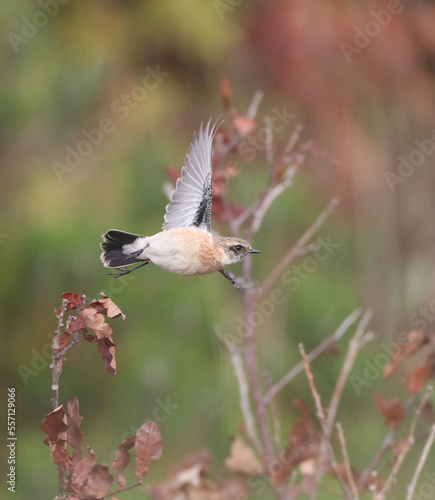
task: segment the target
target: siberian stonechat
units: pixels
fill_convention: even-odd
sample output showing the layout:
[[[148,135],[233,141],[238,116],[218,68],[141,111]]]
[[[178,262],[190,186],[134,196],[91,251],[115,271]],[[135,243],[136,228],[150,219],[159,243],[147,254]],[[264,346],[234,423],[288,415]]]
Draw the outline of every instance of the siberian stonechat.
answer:
[[[205,128],[201,124],[199,134],[195,134],[175,189],[171,196],[171,202],[167,205],[164,220],[163,231],[148,237],[113,229],[103,235],[101,260],[106,268],[121,268],[113,276],[118,277],[133,271],[149,263],[154,264],[173,273],[187,276],[208,274],[219,271],[245,294],[248,290],[245,283],[226,271],[223,267],[240,261],[249,254],[261,252],[252,248],[249,243],[239,238],[214,236],[211,231],[212,181],[212,159],[213,153],[212,144],[217,126],[210,127],[211,119]],[[142,264],[131,269],[124,267],[138,263]]]

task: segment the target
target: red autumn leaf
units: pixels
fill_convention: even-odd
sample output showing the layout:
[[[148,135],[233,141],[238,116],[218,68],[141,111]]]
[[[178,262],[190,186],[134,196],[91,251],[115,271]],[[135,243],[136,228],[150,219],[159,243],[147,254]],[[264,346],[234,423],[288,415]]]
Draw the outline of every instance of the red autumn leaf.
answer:
[[[78,462],[82,457],[82,443],[83,433],[80,428],[80,425],[83,419],[83,417],[79,415],[79,403],[77,397],[70,397],[67,406],[69,425],[67,432],[67,442],[72,446],[74,450],[73,455],[73,463]]]
[[[76,463],[74,469],[74,473],[72,476],[72,490],[75,491],[84,485],[89,478],[89,474],[95,464],[95,452],[90,448],[88,455],[80,460]]]
[[[68,424],[66,415],[63,406],[60,406],[47,415],[39,428],[49,435],[44,441],[45,444],[49,446],[51,459],[57,466],[58,470],[64,470],[71,465],[71,459],[67,451],[67,434]]]
[[[83,330],[83,339],[88,342],[91,343],[92,343],[96,342],[97,338],[96,337],[93,333],[89,333],[86,329],[84,332]]]
[[[98,312],[105,315],[110,318],[115,318],[122,315],[123,320],[125,320],[125,316],[117,305],[108,297],[102,292],[101,293],[103,298],[98,300],[95,299],[91,302],[90,307],[95,309]]]
[[[65,331],[66,332],[63,332],[59,340],[58,351],[61,351],[68,343],[70,339],[71,334],[69,332]],[[55,336],[54,338],[53,336],[52,346],[53,350],[55,350],[54,347],[55,342],[57,342],[57,336]]]
[[[428,355],[424,365],[412,371],[409,375],[406,382],[408,391],[410,395],[418,393],[422,391],[426,383],[429,379],[435,375],[435,354],[434,352]]]
[[[91,499],[104,497],[110,486],[113,480],[113,476],[109,472],[108,467],[97,463],[88,474],[86,482],[81,487],[78,483],[70,485],[74,492],[78,493],[80,498],[85,499]]]
[[[220,89],[223,107],[225,111],[229,110],[231,107],[230,101],[232,93],[232,91],[230,83],[226,75],[221,75]]]
[[[394,399],[388,400],[382,398],[379,393],[375,393],[375,403],[379,411],[383,414],[385,421],[385,425],[392,427],[398,427],[401,423],[405,416],[405,411],[402,404],[398,399]]]
[[[72,461],[67,450],[67,444],[66,440],[59,439],[55,442],[50,441],[47,437],[47,442],[43,441],[49,446],[50,450],[50,457],[52,462],[56,464],[58,470],[64,471],[71,466]]]
[[[254,130],[256,126],[256,121],[251,118],[247,116],[243,115],[237,115],[233,120],[233,125],[237,132],[244,136],[248,135]]]
[[[159,460],[162,456],[163,442],[158,425],[154,422],[148,421],[138,429],[136,434],[135,457],[135,474],[140,478],[144,477],[149,471],[151,462]]]
[[[391,375],[397,368],[402,362],[411,356],[418,351],[425,345],[429,342],[429,337],[424,332],[416,331],[411,331],[406,342],[400,346],[394,354],[393,360],[384,367],[383,376],[385,379],[391,376]]]
[[[72,310],[84,305],[84,299],[82,295],[75,293],[65,292],[62,294],[62,298],[67,300],[66,309],[66,311]]]
[[[106,364],[106,370],[111,374],[116,374],[116,370],[115,351],[117,347],[113,342],[112,337],[110,336],[106,338],[97,339],[98,345],[98,350]]]
[[[55,315],[59,318],[61,314],[61,310],[57,308],[54,308]]]
[[[69,333],[73,333],[80,330],[86,330],[86,325],[84,319],[81,314],[76,318],[71,320],[68,325],[68,331]]]
[[[48,433],[48,439],[53,442],[57,441],[58,439],[62,439],[66,440],[67,436],[66,432],[68,428],[68,423],[66,414],[62,404],[53,411],[46,416],[42,423],[40,427],[47,435]]]
[[[111,336],[113,329],[109,324],[105,322],[104,314],[97,312],[96,308],[90,307],[85,309],[80,313],[83,318],[85,326],[93,330],[98,340],[99,339]]]
[[[125,487],[125,477],[121,475],[121,471],[127,466],[131,459],[129,451],[135,444],[135,437],[128,438],[117,448],[113,462],[113,468],[114,472],[117,476],[119,487]]]

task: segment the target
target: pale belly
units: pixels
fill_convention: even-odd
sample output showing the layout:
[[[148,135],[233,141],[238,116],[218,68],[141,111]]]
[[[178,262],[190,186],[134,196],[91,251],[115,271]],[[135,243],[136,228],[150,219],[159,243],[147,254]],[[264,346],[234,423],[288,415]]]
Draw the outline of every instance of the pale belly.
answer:
[[[140,257],[149,259],[154,264],[172,273],[189,276],[190,275],[207,274],[215,272],[223,267],[220,262],[222,251],[213,244],[213,237],[204,231],[196,228],[175,228],[170,230],[161,232],[153,236],[147,238],[148,247],[143,252]]]

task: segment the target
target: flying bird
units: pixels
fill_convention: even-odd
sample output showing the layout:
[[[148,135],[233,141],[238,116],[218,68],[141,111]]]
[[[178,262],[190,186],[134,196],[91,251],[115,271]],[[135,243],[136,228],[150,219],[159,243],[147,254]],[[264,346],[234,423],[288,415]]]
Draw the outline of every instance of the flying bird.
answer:
[[[184,276],[202,275],[219,272],[243,293],[249,293],[249,285],[241,279],[226,271],[225,267],[240,261],[248,255],[261,252],[252,248],[248,242],[240,238],[216,236],[211,231],[212,185],[212,159],[213,153],[212,142],[217,129],[217,124],[210,128],[211,119],[205,127],[201,124],[198,135],[194,134],[193,142],[190,147],[170,202],[167,206],[162,231],[152,236],[143,236],[115,229],[108,230],[103,236],[101,260],[104,266],[110,268],[118,268],[118,272],[112,274],[116,277],[122,276],[150,263],[157,265],[167,271]],[[141,263],[133,268],[126,267]]]

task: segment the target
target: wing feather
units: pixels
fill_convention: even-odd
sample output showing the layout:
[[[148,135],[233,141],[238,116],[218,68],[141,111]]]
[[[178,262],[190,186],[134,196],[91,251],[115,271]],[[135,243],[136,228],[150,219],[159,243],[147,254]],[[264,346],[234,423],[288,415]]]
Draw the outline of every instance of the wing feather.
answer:
[[[205,127],[201,124],[198,134],[194,134],[193,142],[190,146],[180,177],[177,181],[176,187],[171,196],[171,201],[167,206],[162,230],[168,230],[177,227],[195,226],[208,231],[210,230],[211,207],[212,201],[211,163],[213,153],[212,146],[213,138],[220,123],[216,122],[211,128],[211,118]]]

